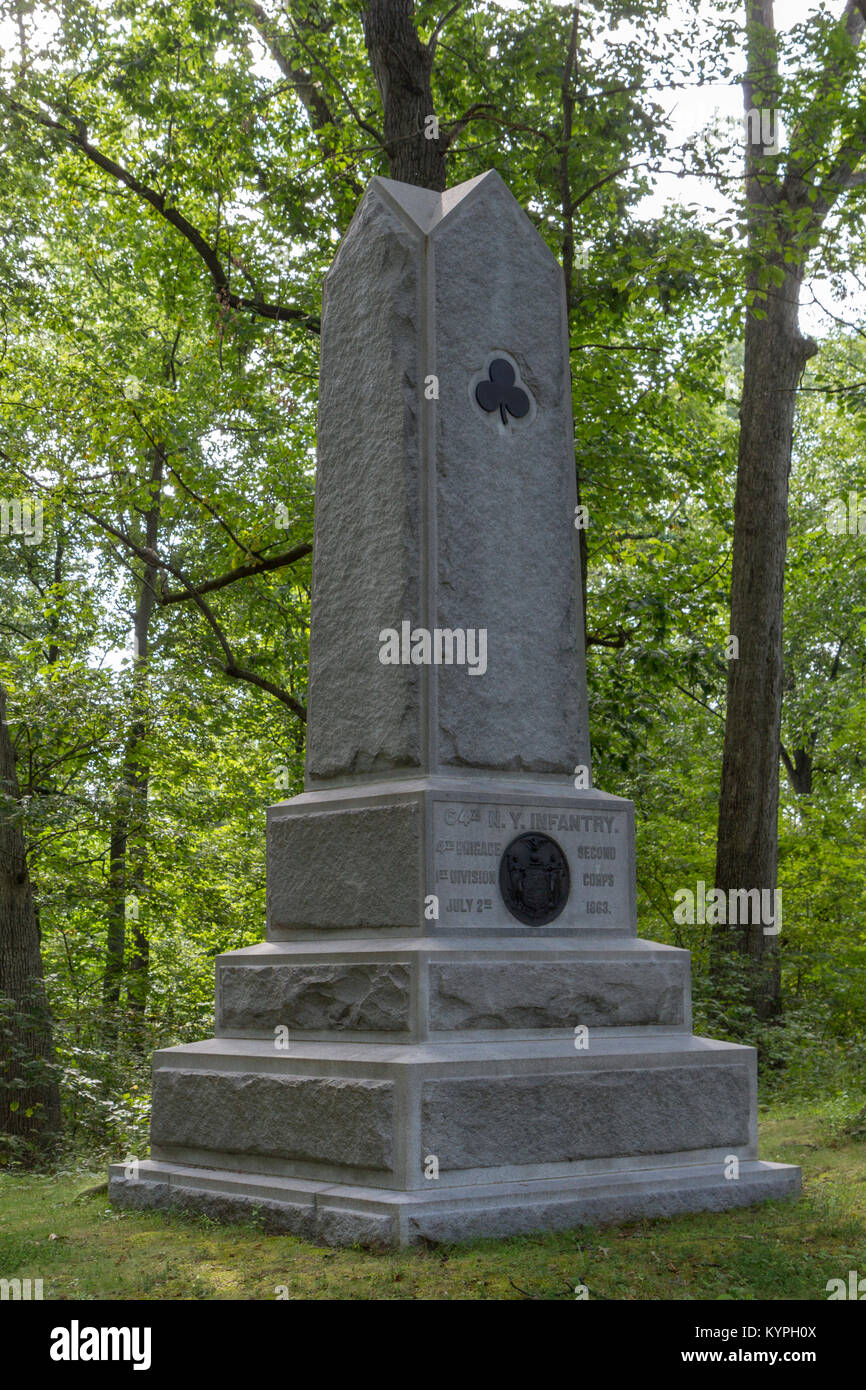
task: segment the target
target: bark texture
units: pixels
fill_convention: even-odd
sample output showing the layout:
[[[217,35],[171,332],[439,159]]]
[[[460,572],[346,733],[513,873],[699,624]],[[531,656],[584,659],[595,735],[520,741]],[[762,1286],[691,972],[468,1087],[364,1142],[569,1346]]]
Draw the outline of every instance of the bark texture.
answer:
[[[23,827],[23,810],[13,746],[6,717],[6,691],[0,684],[0,1003],[3,1007],[0,1028],[0,1133],[22,1142],[21,1157],[32,1159],[49,1151],[55,1144],[61,1129],[59,1090],[56,1074],[52,1022],[46,994],[41,957],[39,925],[28,865],[27,847]]]
[[[806,361],[818,348],[799,331],[799,296],[807,257],[817,242],[828,211],[852,183],[864,153],[864,139],[850,137],[836,150],[826,148],[828,101],[840,101],[852,77],[864,28],[865,0],[849,0],[840,21],[840,41],[820,76],[813,108],[803,112],[786,157],[768,139],[776,127],[780,91],[773,0],[746,0],[747,70],[743,85],[746,139],[746,191],[748,238],[746,287],[749,294],[734,522],[730,633],[738,641],[738,654],[729,662],[726,721],[720,799],[715,880],[717,888],[773,891],[777,888],[780,737],[783,690],[783,597],[788,525],[788,489],[797,391]],[[781,1010],[779,934],[765,929],[767,922],[750,922],[715,929],[716,962],[730,948],[745,956],[750,969],[752,1002],[760,1018],[772,1018]]]
[[[415,27],[413,0],[368,0],[363,19],[366,43],[375,80],[381,97],[384,116],[384,143],[389,162],[389,173],[393,179],[443,192],[446,185],[446,141],[429,119],[435,116],[431,84],[436,43],[423,44]]]

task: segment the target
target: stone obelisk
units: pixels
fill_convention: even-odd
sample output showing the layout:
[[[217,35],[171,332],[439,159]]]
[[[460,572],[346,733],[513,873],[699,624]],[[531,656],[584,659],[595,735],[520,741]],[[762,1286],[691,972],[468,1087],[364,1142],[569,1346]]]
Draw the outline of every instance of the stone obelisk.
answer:
[[[696,1209],[719,1209],[798,1192],[799,1169],[757,1161],[755,1051],[691,1035],[689,953],[636,938],[633,804],[592,788],[577,543],[572,406],[563,275],[553,255],[494,171],[440,194],[378,178],[371,182],[325,280],[305,793],[269,809],[267,941],[217,958],[216,1038],[155,1055],[151,1159],[112,1168],[110,1191],[116,1203],[185,1206],[228,1216],[258,1209],[274,1227],[328,1243],[407,1244],[419,1239],[453,1240]]]

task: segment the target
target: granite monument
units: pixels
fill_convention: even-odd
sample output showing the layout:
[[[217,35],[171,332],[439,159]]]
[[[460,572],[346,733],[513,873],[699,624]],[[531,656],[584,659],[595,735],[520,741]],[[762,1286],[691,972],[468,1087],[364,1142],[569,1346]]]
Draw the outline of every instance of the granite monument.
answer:
[[[799,1169],[757,1160],[755,1051],[691,1034],[689,952],[636,938],[634,806],[592,787],[577,542],[571,377],[563,277],[556,259],[495,171],[440,193],[374,178],[326,276],[323,319],[305,792],[268,810],[266,942],[217,958],[215,1038],[155,1055],[151,1159],[111,1168],[110,1198],[122,1205],[177,1205],[228,1217],[258,1210],[272,1226],[321,1242],[400,1246],[746,1204],[799,1191]]]

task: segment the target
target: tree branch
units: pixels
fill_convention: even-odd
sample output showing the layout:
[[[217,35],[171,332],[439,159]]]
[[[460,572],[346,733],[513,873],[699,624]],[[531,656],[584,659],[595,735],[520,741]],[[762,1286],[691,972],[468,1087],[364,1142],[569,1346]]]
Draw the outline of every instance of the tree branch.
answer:
[[[291,15],[287,15],[289,22],[297,40],[306,51],[312,62],[318,65],[340,93],[350,113],[358,126],[373,138],[381,148],[386,149],[387,145],[383,134],[361,116],[348,93],[327,65],[313,52]]]
[[[564,223],[562,248],[564,277],[566,290],[566,305],[571,306],[574,295],[574,258],[575,254],[574,205],[571,196],[569,169],[569,156],[573,133],[573,116],[576,103],[571,87],[576,64],[579,21],[579,6],[574,4],[566,59],[561,84],[561,96],[563,131],[559,175],[561,206]]]
[[[426,47],[429,54],[431,63],[435,54],[436,47],[441,33],[449,19],[464,6],[466,0],[456,0],[456,2],[444,13],[435,26],[427,43]]]
[[[306,722],[306,708],[288,692],[240,664],[208,604],[182,570],[168,561],[161,559],[154,549],[140,545],[121,529],[92,511],[79,500],[76,505],[93,523],[118,540],[151,570],[158,569],[172,574],[184,587],[184,591],[199,610],[213,633],[226,659],[219,667],[226,676],[252,684],[266,691],[288,707],[301,721]],[[28,476],[22,469],[22,474],[32,486],[41,487],[39,480]],[[154,590],[157,602],[162,602],[159,593]],[[231,578],[223,576],[225,583],[231,582]],[[264,568],[269,562],[263,561]],[[214,587],[224,587],[219,583]]]
[[[267,302],[260,296],[249,298],[231,292],[228,275],[215,251],[198,229],[174,207],[167,204],[164,195],[144,183],[123,166],[100,151],[89,139],[85,122],[67,111],[63,113],[73,128],[43,112],[32,109],[1,92],[0,97],[11,111],[23,119],[27,119],[56,134],[80,151],[93,164],[127,187],[179,233],[197,253],[208,270],[221,303],[236,311],[250,312],[262,317],[281,322],[297,322],[315,333],[320,330],[320,319],[304,310]]]
[[[440,146],[443,152],[447,151],[453,143],[474,118],[483,114],[495,111],[495,107],[492,103],[478,102],[468,108],[460,117],[440,128]]]
[[[586,633],[586,646],[593,645],[613,649],[620,649],[624,647],[629,639],[634,635],[637,629],[626,630],[619,625],[615,636],[603,636],[591,633]]]
[[[269,558],[258,560],[252,563],[240,566],[231,572],[205,582],[197,586],[188,585],[184,590],[175,590],[161,593],[158,597],[161,606],[182,602],[202,594],[216,591],[241,579],[267,572],[293,564],[298,560],[311,553],[313,547],[308,543],[301,543],[290,550]]]
[[[277,65],[291,83],[307,113],[311,126],[325,155],[333,160],[337,154],[337,148],[329,133],[329,128],[338,129],[340,124],[321,89],[315,82],[310,72],[295,63],[283,46],[283,37],[274,28],[270,19],[260,4],[253,0],[249,7],[253,24]],[[358,198],[363,194],[363,186],[345,170],[340,172],[340,177]]]
[[[790,145],[792,149],[803,147],[801,159],[790,161],[783,187],[783,194],[792,206],[801,207],[808,205],[808,194],[811,187],[807,181],[807,173],[818,161],[822,153],[808,133],[810,129],[827,123],[827,103],[835,85],[844,82],[861,43],[866,25],[866,0],[848,0],[840,20],[850,47],[844,58],[828,63],[822,72],[815,97],[791,137]],[[810,225],[814,231],[819,228],[841,192],[865,180],[855,172],[864,154],[863,145],[843,144],[835,156],[827,179],[822,182],[820,196],[811,205],[812,215]]]

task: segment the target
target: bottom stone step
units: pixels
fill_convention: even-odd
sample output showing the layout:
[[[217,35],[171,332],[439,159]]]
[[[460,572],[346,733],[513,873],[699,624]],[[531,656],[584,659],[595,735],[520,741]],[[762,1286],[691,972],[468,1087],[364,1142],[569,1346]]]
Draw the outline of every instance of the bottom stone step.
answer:
[[[152,1160],[130,1165],[117,1164],[110,1167],[109,1196],[114,1205],[129,1208],[172,1208],[206,1214],[221,1220],[262,1219],[267,1230],[287,1232],[324,1245],[361,1245],[377,1248],[405,1247],[424,1240],[449,1243],[653,1217],[665,1217],[685,1212],[717,1211],[801,1195],[801,1176],[799,1167],[753,1160],[740,1161],[738,1178],[724,1178],[718,1164],[700,1164],[574,1177],[468,1186],[405,1192],[192,1167]]]

